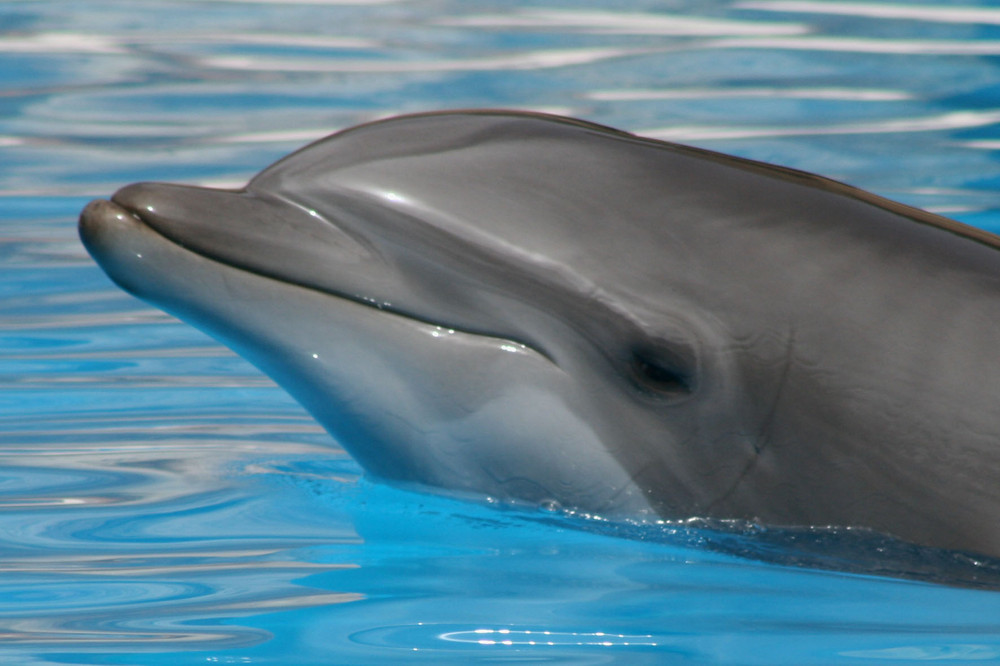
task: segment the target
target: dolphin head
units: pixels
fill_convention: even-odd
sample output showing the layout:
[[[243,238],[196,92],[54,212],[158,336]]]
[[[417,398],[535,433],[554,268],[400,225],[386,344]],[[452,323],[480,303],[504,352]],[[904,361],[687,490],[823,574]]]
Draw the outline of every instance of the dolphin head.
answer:
[[[107,201],[93,201],[81,214],[81,239],[103,268],[120,286],[205,330],[251,360],[296,397],[371,474],[387,479],[508,499],[559,505],[604,515],[702,514],[734,484],[752,454],[754,443],[743,433],[736,375],[710,318],[701,318],[683,288],[650,297],[649,275],[634,269],[646,262],[673,262],[681,274],[688,259],[627,239],[629,222],[615,218],[606,192],[569,177],[560,191],[537,175],[578,159],[580,136],[593,145],[624,134],[578,122],[523,115],[462,114],[417,116],[347,131],[308,146],[264,171],[239,192],[150,182],[127,186]],[[639,288],[620,287],[612,282],[623,271],[640,279]],[[595,224],[595,205],[609,216]]]
[[[999,554],[1000,464],[999,373],[993,352],[1000,313],[1000,240],[990,234],[803,172],[647,139],[581,121],[524,113],[455,112],[401,117],[352,128],[311,145],[268,167],[237,192],[148,182],[130,186],[84,209],[79,227],[86,247],[118,285],[211,333],[256,364],[298,399],[371,474],[397,482],[575,509],[606,516],[715,517],[788,525],[864,526],[930,545]]]

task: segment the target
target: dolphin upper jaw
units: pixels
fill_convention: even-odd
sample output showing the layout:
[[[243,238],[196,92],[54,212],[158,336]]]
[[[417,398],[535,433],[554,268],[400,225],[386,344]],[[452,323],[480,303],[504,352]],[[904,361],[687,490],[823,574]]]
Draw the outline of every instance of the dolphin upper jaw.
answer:
[[[474,250],[474,243],[461,242],[447,249],[435,230],[419,220],[419,208],[414,202],[382,192],[374,193],[348,189],[325,196],[323,215],[303,195],[298,199],[247,190],[223,190],[162,183],[139,183],[120,189],[110,200],[173,243],[217,262],[396,313],[432,324],[513,340],[549,355],[537,336],[510,325],[511,321],[537,318],[537,314],[524,309],[525,299],[509,299],[501,291],[485,289],[483,280],[470,278],[463,263]],[[510,317],[509,309],[522,309],[522,317]],[[480,293],[478,300],[467,297],[469,293]],[[507,311],[504,317],[497,317],[496,311]]]

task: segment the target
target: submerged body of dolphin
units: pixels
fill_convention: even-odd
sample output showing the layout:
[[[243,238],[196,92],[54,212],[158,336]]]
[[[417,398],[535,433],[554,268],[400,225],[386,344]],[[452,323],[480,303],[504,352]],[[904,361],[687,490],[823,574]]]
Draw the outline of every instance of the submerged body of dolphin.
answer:
[[[267,372],[307,407],[364,468],[380,478],[531,502],[552,503],[606,516],[741,518],[771,525],[865,526],[918,544],[1000,555],[1000,238],[806,173],[638,137],[584,122],[533,113],[459,112],[402,117],[347,130],[306,147],[263,171],[240,192],[144,182],[87,205],[80,230],[88,250],[119,285],[218,337]]]

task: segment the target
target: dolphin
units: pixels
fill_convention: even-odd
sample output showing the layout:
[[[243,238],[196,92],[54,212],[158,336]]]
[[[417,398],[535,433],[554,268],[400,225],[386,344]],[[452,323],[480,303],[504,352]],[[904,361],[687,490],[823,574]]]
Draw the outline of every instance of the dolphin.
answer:
[[[861,527],[925,546],[1000,557],[1000,237],[809,173],[638,136],[584,121],[536,113],[457,111],[410,115],[357,126],[308,145],[264,170],[239,191],[157,183],[137,183],[87,205],[80,218],[80,235],[89,252],[119,286],[214,335],[275,379],[375,478],[447,492],[555,507],[610,519],[681,520],[695,517],[769,525]]]

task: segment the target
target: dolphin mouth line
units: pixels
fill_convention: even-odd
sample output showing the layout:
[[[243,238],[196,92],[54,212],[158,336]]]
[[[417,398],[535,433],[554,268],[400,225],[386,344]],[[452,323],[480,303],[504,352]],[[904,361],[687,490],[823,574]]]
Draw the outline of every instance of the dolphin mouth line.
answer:
[[[387,315],[401,317],[411,321],[466,335],[495,338],[530,350],[557,366],[556,360],[550,353],[527,341],[499,333],[471,329],[436,320],[401,309],[375,299],[305,283],[272,271],[262,270],[243,262],[237,263],[231,262],[192,246],[175,237],[167,231],[153,224],[134,208],[117,200],[114,195],[108,200],[96,200],[114,208],[104,214],[113,215],[119,211],[142,225],[142,228],[174,246],[217,264],[265,278],[377,310]],[[88,205],[83,214],[87,215],[92,205]]]

